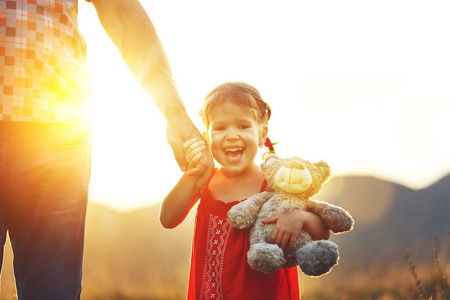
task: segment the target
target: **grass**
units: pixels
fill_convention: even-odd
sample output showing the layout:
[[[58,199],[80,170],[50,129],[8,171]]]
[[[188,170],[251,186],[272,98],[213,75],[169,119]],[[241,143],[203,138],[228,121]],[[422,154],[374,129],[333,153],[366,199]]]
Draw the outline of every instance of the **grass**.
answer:
[[[450,236],[450,230],[442,243],[434,237],[434,258],[427,261],[413,258],[414,249],[407,249],[405,253],[406,264],[399,259],[396,263],[387,265],[382,262],[374,263],[369,266],[354,267],[351,272],[343,272],[338,268],[329,274],[318,279],[300,275],[300,280],[303,300],[401,300],[423,300],[450,300],[449,280],[446,274],[450,274],[450,262],[448,256],[450,243],[444,240]],[[171,279],[171,282],[160,281],[156,275],[144,279],[145,285],[140,284],[136,279],[118,274],[112,274],[98,265],[87,266],[83,288],[82,300],[146,300],[157,299],[168,300],[185,299],[188,270],[184,267],[179,269]],[[0,295],[0,300],[11,300],[18,299],[13,296],[4,297]]]
[[[436,237],[433,238],[434,244],[434,248],[433,246],[436,268],[438,272],[431,276],[425,285],[417,271],[416,265],[413,258],[409,257],[410,249],[406,249],[405,258],[408,264],[410,272],[414,280],[415,285],[417,292],[417,296],[419,300],[425,299],[448,300],[450,299],[449,285],[447,281],[447,277],[443,271],[441,267],[441,261],[439,257],[438,250],[438,245]],[[448,236],[450,236],[450,229],[448,232]]]
[[[411,255],[413,251],[407,248],[405,255],[407,266],[399,260],[397,263],[386,265],[382,262],[374,263],[368,267],[364,266],[360,267],[354,267],[351,272],[342,273],[339,267],[328,275],[318,278],[311,278],[301,274],[300,278],[302,294],[302,299],[307,300],[351,300],[355,299],[372,300],[407,300],[411,299],[444,300],[450,300],[450,296],[449,281],[447,275],[450,271],[450,262],[447,256],[449,248],[449,242],[443,243],[440,247],[436,238],[434,238],[434,262],[431,260],[427,261],[415,260]],[[448,233],[446,238],[450,238],[450,229]]]

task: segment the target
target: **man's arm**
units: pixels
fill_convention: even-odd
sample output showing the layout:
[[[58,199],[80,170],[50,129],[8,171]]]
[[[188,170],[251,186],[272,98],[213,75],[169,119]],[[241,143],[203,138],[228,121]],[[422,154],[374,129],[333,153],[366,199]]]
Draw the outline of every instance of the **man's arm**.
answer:
[[[91,0],[95,7],[100,21],[103,27],[121,54],[125,62],[132,73],[144,88],[152,97],[155,103],[167,119],[181,114],[185,114],[185,109],[175,83],[170,66],[163,47],[152,23],[146,12],[138,0]]]
[[[157,106],[164,115],[167,121],[167,139],[173,150],[176,160],[182,170],[187,170],[188,166],[184,156],[182,146],[184,142],[193,137],[199,140],[205,140],[187,115],[184,105],[178,92],[166,54],[153,25],[145,10],[138,0],[91,0],[95,7],[102,26],[118,49],[131,72],[149,94]],[[213,168],[213,161],[209,152],[206,150],[196,168],[189,172],[198,174],[205,171],[199,179],[199,186],[206,181]]]

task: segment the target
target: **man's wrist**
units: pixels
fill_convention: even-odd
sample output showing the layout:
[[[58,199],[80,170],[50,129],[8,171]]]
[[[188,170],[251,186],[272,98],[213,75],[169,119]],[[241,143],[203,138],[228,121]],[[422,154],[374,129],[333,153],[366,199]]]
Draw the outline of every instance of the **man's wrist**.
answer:
[[[184,107],[180,108],[174,108],[170,107],[163,110],[162,111],[163,114],[165,118],[168,123],[179,122],[183,122],[187,120],[190,120]]]

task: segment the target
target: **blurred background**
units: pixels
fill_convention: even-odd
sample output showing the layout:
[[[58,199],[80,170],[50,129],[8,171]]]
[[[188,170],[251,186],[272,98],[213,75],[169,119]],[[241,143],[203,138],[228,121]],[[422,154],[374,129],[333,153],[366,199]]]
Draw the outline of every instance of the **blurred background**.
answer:
[[[326,1],[314,2],[286,0],[276,1],[170,1],[141,0],[157,30],[167,53],[180,91],[190,116],[200,130],[204,130],[198,112],[204,96],[217,85],[225,81],[245,81],[255,86],[274,111],[269,124],[269,138],[278,142],[277,153],[284,156],[296,155],[309,160],[324,160],[332,167],[333,178],[317,198],[342,206],[354,216],[356,223],[353,232],[331,237],[339,246],[341,256],[339,264],[329,275],[314,279],[302,275],[300,281],[303,299],[416,299],[420,293],[404,255],[408,247],[423,285],[421,293],[442,298],[449,281],[442,281],[442,274],[450,274],[449,254],[450,204],[450,142],[447,135],[450,125],[450,46],[447,42],[450,26],[449,1]],[[165,120],[149,97],[135,81],[101,27],[92,4],[79,1],[79,22],[88,44],[87,61],[93,85],[93,128],[94,142],[90,196],[87,220],[83,299],[184,299],[186,290],[194,210],[182,225],[172,230],[164,230],[158,222],[159,203],[181,175],[165,138]],[[1,280],[2,298],[13,297],[14,287],[11,264],[11,253],[7,250]]]

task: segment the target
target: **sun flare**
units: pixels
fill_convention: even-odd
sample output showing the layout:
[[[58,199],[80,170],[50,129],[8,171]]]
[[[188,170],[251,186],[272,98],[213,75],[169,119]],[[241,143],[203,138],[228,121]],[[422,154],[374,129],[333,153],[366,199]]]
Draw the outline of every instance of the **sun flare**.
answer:
[[[174,11],[172,2],[142,1],[156,28],[165,48],[188,113],[199,129],[204,130],[197,113],[203,97],[215,86],[225,81],[245,81],[255,86],[274,111],[269,126],[269,138],[278,142],[277,153],[287,156],[301,156],[311,161],[323,159],[333,168],[333,175],[369,175],[389,180],[414,188],[423,188],[448,174],[450,169],[450,144],[445,136],[450,124],[450,71],[449,45],[437,36],[446,36],[450,21],[444,12],[449,10],[408,4],[411,14],[402,14],[405,3],[389,4],[390,10],[379,9],[376,14],[367,14],[363,2],[329,3],[325,6],[319,4],[291,1],[275,6],[268,2],[248,1],[236,12],[232,6],[220,8],[222,14],[206,14],[205,10],[216,11],[217,7],[210,0],[191,3],[177,2],[178,11]],[[160,201],[181,175],[165,137],[165,121],[149,97],[132,77],[112,43],[102,29],[91,4],[79,1],[80,25],[88,44],[87,62],[93,85],[93,123],[94,145],[92,162],[91,199],[121,209],[130,209]],[[349,3],[361,11],[360,15],[348,8]],[[420,16],[425,21],[418,24],[414,16]],[[403,22],[397,22],[400,14]]]

